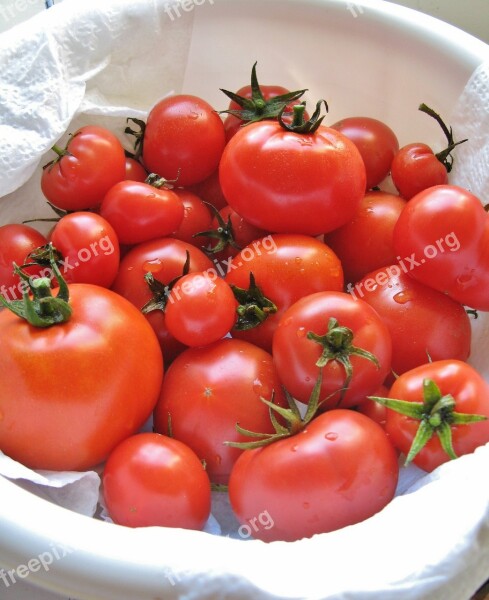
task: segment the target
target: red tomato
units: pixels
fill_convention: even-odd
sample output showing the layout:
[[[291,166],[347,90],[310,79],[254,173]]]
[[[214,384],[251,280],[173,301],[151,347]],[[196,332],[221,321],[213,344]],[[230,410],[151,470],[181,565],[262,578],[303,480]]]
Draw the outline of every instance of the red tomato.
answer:
[[[200,346],[212,343],[224,337],[230,331],[236,320],[236,301],[230,286],[216,275],[203,272],[195,272],[183,276],[172,289],[165,311],[165,322],[169,332],[179,341],[188,346]]]
[[[184,207],[179,197],[172,190],[143,182],[131,181],[122,181],[111,188],[104,197],[100,209],[100,213],[113,227],[119,239],[122,244],[133,245],[169,235],[178,229],[183,219],[184,213]]]
[[[184,210],[183,218],[178,228],[170,236],[193,245],[200,249],[207,244],[207,238],[199,236],[194,236],[194,234],[210,229],[212,221],[212,216],[209,209],[199,196],[185,189],[176,188],[172,190],[181,200]]]
[[[114,281],[118,272],[120,257],[119,241],[113,227],[101,216],[92,212],[80,212],[68,213],[58,221],[51,234],[51,241],[57,251],[61,254],[60,269],[64,278],[70,283],[90,283],[106,287],[110,287]]]
[[[330,126],[335,129],[355,143],[363,159],[366,169],[367,178],[366,189],[370,189],[381,183],[390,172],[392,160],[399,150],[399,143],[396,134],[385,122],[369,117],[348,117]]]
[[[211,498],[210,482],[203,465],[192,450],[177,440],[154,433],[140,433],[124,440],[112,451],[105,465],[103,473],[103,493],[109,514],[115,523],[131,527],[148,527],[152,526],[171,527],[199,530],[203,528],[210,514]]]
[[[168,286],[174,279],[182,276],[187,258],[187,251],[189,258],[189,272],[210,270],[214,268],[212,263],[203,252],[190,244],[171,238],[163,238],[134,246],[124,257],[121,262],[118,274],[111,289],[126,298],[140,310],[150,301],[163,301],[163,309],[170,291]],[[155,331],[160,342],[166,363],[170,361],[186,347],[176,340],[168,331],[163,310],[158,309],[144,315]],[[152,292],[145,277],[148,273],[152,275],[160,289],[156,293]]]
[[[222,191],[219,179],[219,172],[217,168],[208,178],[196,184],[186,187],[200,197],[204,201],[213,206],[218,210],[225,207],[227,203]]]
[[[47,238],[35,229],[27,225],[19,224],[8,224],[0,226],[0,294],[7,300],[17,300],[22,298],[22,293],[25,286],[18,276],[14,272],[14,263],[21,266],[25,263],[28,255],[39,246],[44,246],[47,242]],[[39,274],[43,271],[43,266],[28,267],[29,274],[34,276]]]
[[[469,316],[463,306],[446,295],[415,280],[407,274],[402,272],[399,266],[392,265],[384,269],[380,269],[369,274],[355,286],[351,292],[355,297],[360,297],[378,313],[389,330],[392,341],[392,370],[398,375],[426,363],[429,359],[438,360],[451,358],[465,361],[469,357],[471,344],[471,325]]]
[[[394,383],[389,394],[389,399],[398,399],[408,403],[420,403],[412,406],[418,418],[401,414],[388,405],[386,430],[395,446],[419,467],[429,472],[450,459],[473,452],[476,448],[489,442],[489,384],[470,366],[464,362],[453,360],[444,360],[425,364],[401,375]],[[420,425],[423,430],[423,440],[425,444],[413,457],[410,452]],[[458,414],[467,415],[481,415],[486,420],[461,424]],[[443,447],[440,437],[445,440],[451,439],[450,445],[454,453],[452,457]]]
[[[336,530],[365,520],[383,509],[394,496],[398,478],[398,461],[393,447],[382,428],[366,416],[351,410],[335,409],[316,417],[298,434],[261,448],[245,451],[238,459],[231,473],[229,484],[229,495],[232,508],[241,524],[250,528],[254,537],[264,541],[293,541]],[[269,515],[267,519],[261,518],[265,509]]]
[[[86,126],[81,128],[70,137],[65,150],[53,146],[59,157],[44,167],[41,179],[41,188],[48,201],[58,208],[69,211],[83,210],[96,207],[101,203],[104,196],[113,185],[125,179],[126,165],[124,150],[120,142],[113,133],[101,127],[93,126]]]
[[[244,249],[231,261],[226,279],[229,284],[245,290],[249,290],[251,273],[263,295],[275,305],[276,313],[269,313],[267,318],[260,324],[253,323],[257,299],[250,298],[243,305],[245,317],[249,314],[253,327],[233,330],[233,336],[243,338],[271,352],[273,334],[284,311],[302,297],[315,292],[330,290],[340,292],[343,288],[343,273],[339,259],[327,245],[312,237],[301,235],[274,234],[255,241]]]
[[[248,439],[236,432],[236,423],[247,429],[265,434],[274,432],[268,408],[259,398],[262,397],[270,401],[274,392],[274,403],[284,405],[282,389],[271,356],[260,348],[241,340],[226,338],[207,346],[187,349],[176,358],[166,373],[160,399],[154,412],[154,427],[156,432],[167,433],[170,419],[173,437],[190,446],[207,466],[207,471],[212,482],[220,484],[226,484],[232,467],[242,450],[224,445],[226,441],[242,442]]]
[[[325,243],[331,247],[341,260],[345,276],[345,280],[349,282],[356,282],[369,272],[381,267],[396,263],[396,255],[393,245],[393,235],[394,227],[406,203],[403,199],[395,195],[380,191],[371,191],[366,194],[362,200],[355,215],[348,223],[325,236]]]
[[[448,182],[448,173],[443,163],[439,161],[429,145],[422,143],[412,143],[401,148],[392,161],[391,174],[393,182],[402,197],[408,200],[420,192],[433,186],[447,184]]]
[[[354,408],[359,412],[369,417],[384,428],[387,420],[387,408],[381,404],[367,397],[366,397]],[[389,389],[385,385],[381,385],[373,394],[374,396],[381,397],[387,397],[389,393]]]
[[[249,124],[238,132],[226,146],[220,164],[220,180],[223,192],[230,206],[248,222],[266,231],[317,235],[331,231],[343,225],[352,218],[365,192],[365,168],[361,156],[353,142],[335,130],[321,125],[314,133],[299,133],[286,130],[280,123],[273,121],[264,121]]]
[[[429,188],[408,202],[401,214],[394,230],[394,247],[400,262],[413,278],[448,295],[455,300],[471,308],[485,311],[489,310],[489,218],[479,199],[464,188],[448,185]]]
[[[178,185],[185,186],[198,183],[209,177],[217,169],[225,143],[225,135],[223,123],[219,116],[207,102],[200,98],[190,95],[177,95],[160,100],[150,111],[145,129],[143,147],[143,161],[147,169],[169,180],[178,180]]]
[[[47,327],[33,326],[8,310],[0,311],[0,380],[0,447],[5,454],[32,469],[65,470],[87,470],[104,461],[112,449],[125,438],[139,430],[151,414],[157,400],[163,377],[163,364],[160,347],[154,333],[142,315],[126,300],[109,290],[89,284],[72,284],[69,288],[69,302],[73,310],[70,320]]]
[[[390,371],[392,345],[388,329],[375,310],[362,300],[356,300],[346,293],[325,291],[309,295],[299,300],[283,313],[273,337],[273,355],[279,376],[286,389],[300,402],[308,402],[321,365],[324,372],[320,397],[324,400],[323,409],[355,406],[362,398],[376,390],[383,382]],[[363,351],[367,351],[371,357],[365,356]],[[349,374],[348,362],[352,370]]]
[[[145,182],[146,178],[148,177],[148,173],[144,167],[139,161],[135,159],[130,157],[126,157],[126,170],[125,179],[133,181]]]

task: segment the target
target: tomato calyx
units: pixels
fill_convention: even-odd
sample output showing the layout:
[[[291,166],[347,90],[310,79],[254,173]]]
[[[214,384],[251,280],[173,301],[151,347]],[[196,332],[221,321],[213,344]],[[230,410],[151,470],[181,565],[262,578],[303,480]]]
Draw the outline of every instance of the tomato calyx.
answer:
[[[331,361],[337,361],[343,366],[346,375],[344,387],[340,396],[340,402],[348,387],[353,375],[353,368],[350,359],[350,355],[356,355],[372,362],[379,369],[380,365],[375,355],[366,350],[353,345],[353,333],[351,329],[340,325],[337,319],[330,317],[328,323],[327,332],[322,335],[310,331],[306,334],[308,339],[317,343],[322,347],[322,353],[315,365],[322,369]]]
[[[144,182],[145,183],[157,189],[173,189],[173,184],[177,183],[180,172],[179,168],[178,173],[176,178],[172,180],[166,179],[155,173],[150,173],[147,177]]]
[[[234,230],[230,214],[225,222],[220,212],[211,204],[207,202],[204,202],[212,212],[219,226],[215,229],[195,233],[192,237],[208,237],[217,240],[217,243],[213,246],[209,246],[202,248],[206,253],[211,255],[220,253],[229,246],[239,251],[243,248],[236,243]]]
[[[270,315],[277,312],[277,306],[269,299],[265,296],[260,288],[256,283],[253,273],[250,271],[250,280],[248,289],[240,288],[235,285],[230,285],[234,295],[239,304],[236,310],[238,317],[233,329],[240,331],[250,330],[264,322]]]
[[[63,149],[55,143],[51,148],[57,155],[57,157],[43,166],[43,170],[50,170],[65,156],[73,156],[69,149],[68,150],[69,145],[75,136],[79,134],[76,134],[69,133],[69,138],[65,147]]]
[[[129,123],[131,120],[139,128],[138,130],[131,128],[129,125],[125,127],[124,133],[131,136],[135,137],[134,144],[134,153],[128,153],[126,150],[125,154],[129,157],[139,161],[142,155],[143,151],[144,134],[146,128],[146,124],[143,120],[135,118],[130,117],[126,119],[126,123]]]
[[[268,406],[270,418],[275,431],[274,433],[258,433],[242,428],[237,422],[236,427],[236,431],[242,435],[253,438],[253,441],[241,442],[224,442],[225,445],[245,450],[260,448],[271,444],[283,439],[291,437],[303,430],[313,419],[316,415],[321,405],[331,397],[329,396],[320,401],[320,393],[322,382],[322,369],[320,369],[313,389],[311,393],[305,414],[302,417],[298,404],[289,392],[284,388],[284,392],[289,408],[284,408],[273,403],[274,393],[272,393],[271,402],[260,396],[261,401]],[[283,418],[285,424],[280,423],[275,413]]]
[[[259,85],[256,72],[257,61],[252,67],[251,78],[251,99],[239,95],[233,92],[224,89],[220,89],[226,96],[240,106],[242,109],[231,109],[219,111],[219,114],[228,113],[242,120],[245,124],[270,119],[276,119],[278,115],[285,111],[288,104],[300,98],[307,90],[305,89],[286,93],[267,100],[264,96]]]
[[[51,290],[51,280],[47,277],[33,278],[20,267],[14,263],[14,273],[20,277],[26,284],[23,288],[23,300],[8,301],[0,294],[0,302],[7,308],[34,327],[44,328],[63,323],[69,320],[72,314],[72,309],[69,303],[69,290],[65,280],[62,276],[55,259],[53,246],[49,243],[48,248],[50,255],[50,266],[59,286],[57,296],[53,296]]]
[[[306,105],[305,101],[293,106],[293,119],[291,123],[285,122],[283,118],[285,108],[281,111],[278,117],[278,120],[281,126],[288,131],[300,134],[312,134],[317,130],[323,121],[326,115],[321,115],[321,108],[324,103],[326,112],[328,112],[329,108],[326,100],[322,99],[317,102],[315,111],[307,121],[304,117]]]
[[[176,277],[167,284],[155,279],[151,272],[147,272],[144,276],[146,282],[151,292],[152,296],[141,309],[143,314],[148,314],[156,310],[164,312],[170,298],[171,292],[175,285],[183,276],[188,274],[190,269],[190,254],[187,249],[186,254],[186,260],[183,266],[182,274]]]
[[[443,449],[451,459],[457,458],[452,442],[452,426],[465,425],[486,420],[487,416],[455,412],[455,398],[450,394],[443,395],[435,382],[430,379],[423,379],[423,402],[411,402],[399,399],[383,398],[370,395],[369,399],[373,400],[394,411],[420,421],[419,426],[405,461],[406,467],[424,447],[436,432]]]
[[[422,103],[417,109],[430,116],[436,120],[440,126],[447,139],[448,146],[443,150],[435,154],[436,158],[444,165],[448,173],[451,172],[453,165],[453,156],[451,154],[455,147],[469,140],[467,138],[457,142],[454,141],[453,132],[452,128],[446,125],[440,115],[424,103]]]

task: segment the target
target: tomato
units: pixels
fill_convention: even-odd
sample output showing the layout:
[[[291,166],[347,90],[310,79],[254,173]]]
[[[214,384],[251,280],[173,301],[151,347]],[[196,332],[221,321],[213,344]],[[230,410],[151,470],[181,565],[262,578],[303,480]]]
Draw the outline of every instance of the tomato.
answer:
[[[190,244],[171,238],[164,238],[140,244],[135,246],[127,252],[121,262],[117,276],[113,284],[112,289],[127,299],[140,310],[151,301],[163,303],[160,310],[158,308],[144,315],[156,333],[161,345],[166,363],[170,361],[186,347],[179,342],[169,333],[165,322],[164,307],[170,292],[169,285],[174,279],[183,275],[188,251],[189,263],[188,267],[189,272],[200,271],[207,271],[214,274],[213,264],[202,251]],[[149,273],[154,279],[159,289],[152,291],[145,277]]]
[[[32,227],[21,224],[8,224],[0,226],[0,294],[7,300],[17,300],[21,298],[24,287],[22,282],[14,272],[14,263],[20,266],[24,264],[29,253],[38,247],[46,244],[47,240],[45,236]],[[41,266],[29,267],[28,271],[32,276],[39,275],[44,268]]]
[[[146,178],[148,177],[148,173],[144,167],[139,161],[135,159],[130,157],[126,157],[125,172],[125,179],[133,181],[145,182]]]
[[[422,469],[429,472],[451,459],[473,452],[476,448],[489,442],[489,385],[475,369],[462,361],[452,360],[442,360],[422,365],[403,374],[393,383],[387,402],[387,415],[386,430],[392,442],[407,458],[407,462],[412,462]],[[397,412],[398,407],[411,413],[407,415]],[[401,407],[394,400],[402,400]],[[484,420],[478,420],[477,414]],[[415,443],[416,435],[421,430]]]
[[[438,160],[430,146],[423,143],[412,143],[401,148],[392,161],[391,174],[393,182],[402,197],[408,200],[415,196],[418,193],[433,186],[439,185],[448,184],[448,173],[443,163]]]
[[[228,334],[236,320],[236,301],[230,287],[224,280],[205,272],[195,272],[183,276],[172,289],[165,310],[165,322],[169,332],[179,341],[188,346],[202,346],[218,340]]]
[[[354,142],[360,153],[364,162],[367,176],[366,189],[370,189],[380,184],[390,172],[392,162],[399,150],[399,143],[396,134],[385,122],[369,117],[347,117],[330,126]]]
[[[387,417],[387,408],[383,405],[367,397],[366,397],[354,408],[359,412],[367,416],[383,427],[385,428]],[[373,396],[382,397],[388,396],[389,390],[385,385],[381,385],[373,394]]]
[[[317,235],[331,231],[343,225],[352,218],[364,194],[366,182],[365,168],[360,154],[354,143],[339,132],[321,125],[313,133],[303,133],[287,130],[281,123],[274,121],[263,121],[250,124],[240,130],[227,144],[220,163],[220,180],[223,192],[230,206],[248,222],[266,231]]]
[[[148,170],[170,180],[178,180],[179,187],[198,183],[209,177],[217,169],[225,143],[225,135],[223,123],[219,116],[205,100],[191,95],[175,95],[159,101],[150,111],[144,133],[143,150],[143,162]]]
[[[117,137],[107,129],[96,126],[85,126],[76,131],[70,138],[64,150],[54,145],[53,150],[58,154],[58,158],[44,167],[41,179],[41,189],[48,201],[58,208],[70,211],[83,210],[96,207],[101,203],[104,196],[113,185],[125,179],[126,167],[126,161],[123,147]]]
[[[282,389],[271,356],[263,350],[242,340],[226,338],[209,345],[185,350],[171,364],[166,373],[160,399],[154,412],[154,427],[156,432],[167,433],[171,422],[172,436],[191,447],[201,460],[205,460],[207,471],[212,482],[220,484],[226,484],[232,467],[242,450],[224,445],[224,441],[242,441],[247,439],[236,431],[236,424],[265,434],[273,431],[268,408],[259,398],[262,397],[270,401],[273,393],[275,404],[284,404]]]
[[[121,441],[138,430],[150,416],[158,398],[163,376],[163,361],[157,339],[144,317],[126,300],[106,288],[89,284],[72,284],[68,290],[60,285],[58,298],[44,298],[35,315],[51,325],[32,325],[9,310],[0,312],[0,376],[2,383],[0,390],[0,447],[4,453],[30,468],[65,471],[91,469],[106,459],[111,450]],[[66,302],[71,306],[72,315],[67,314]]]
[[[112,451],[105,465],[103,473],[103,493],[109,515],[116,524],[132,527],[146,527],[150,526],[171,527],[199,530],[203,528],[210,514],[211,498],[211,489],[209,479],[202,464],[192,450],[177,440],[154,433],[140,433],[124,440]]]
[[[233,286],[245,290],[249,290],[251,274],[262,294],[275,306],[275,312],[266,312],[269,306],[265,306],[266,320],[255,319],[261,308],[260,299],[251,295],[242,304],[243,315],[238,327],[233,330],[233,336],[248,340],[271,352],[273,334],[284,311],[302,297],[312,293],[326,290],[339,291],[343,290],[343,272],[339,259],[329,247],[315,238],[303,235],[274,234],[255,241],[244,249],[229,263],[226,281]]]
[[[232,508],[243,527],[253,524],[253,536],[264,541],[293,541],[336,530],[365,520],[383,509],[394,496],[399,472],[396,453],[382,428],[366,416],[351,410],[335,409],[318,416],[296,435],[272,443],[266,447],[244,451],[233,467],[229,482],[229,495]],[[269,515],[267,519],[261,518],[265,509]]]
[[[112,226],[101,216],[92,212],[79,211],[65,215],[56,224],[51,234],[51,241],[60,256],[60,267],[63,277],[70,283],[89,283],[109,288],[114,281],[118,272],[120,260],[120,251],[118,238]]]
[[[402,272],[398,265],[391,265],[386,268],[380,269],[369,274],[354,287],[351,292],[354,296],[361,298],[376,310],[389,330],[393,345],[392,354],[392,370],[398,375],[427,362],[429,358],[436,360],[452,358],[465,361],[469,358],[471,343],[471,325],[469,316],[463,306],[446,295],[415,280],[407,273]]]
[[[382,384],[390,370],[392,345],[388,329],[375,310],[362,300],[355,300],[347,293],[326,291],[309,295],[299,300],[283,313],[273,337],[273,355],[279,376],[286,389],[299,401],[307,403],[321,367],[324,373],[321,390],[321,398],[324,402],[323,408],[346,407],[355,406],[359,400],[371,393]]]
[[[179,197],[172,190],[165,187],[160,187],[160,181],[156,181],[153,185],[144,182],[130,181],[122,181],[111,188],[105,196],[100,207],[100,213],[113,227],[119,239],[122,244],[133,245],[168,235],[176,231],[183,219],[184,213],[184,207]]]
[[[369,191],[364,197],[351,221],[325,236],[325,243],[329,245],[340,258],[344,272],[346,281],[355,283],[369,272],[381,267],[395,263],[397,257],[393,245],[393,237],[394,227],[406,203],[403,199],[395,195],[380,191]]]
[[[394,230],[394,247],[399,261],[414,279],[446,294],[455,300],[471,308],[485,311],[489,308],[489,217],[478,198],[462,187],[450,185],[432,187],[420,193],[407,203],[400,216]]]
[[[198,247],[199,249],[207,244],[207,238],[194,235],[200,232],[207,230],[211,228],[212,218],[211,212],[202,199],[197,195],[185,189],[176,188],[172,190],[181,200],[184,210],[183,218],[180,224],[176,230],[170,234],[170,236]]]
[[[204,201],[213,206],[218,210],[226,206],[227,202],[223,194],[219,179],[219,171],[217,167],[216,169],[209,177],[202,181],[190,186],[186,186],[186,188],[197,195]]]

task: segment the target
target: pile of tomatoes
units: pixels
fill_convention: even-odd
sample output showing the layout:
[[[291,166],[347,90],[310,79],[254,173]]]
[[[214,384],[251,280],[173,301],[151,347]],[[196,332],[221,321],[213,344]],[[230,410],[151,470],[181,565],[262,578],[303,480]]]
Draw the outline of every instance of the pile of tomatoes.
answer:
[[[354,117],[326,126],[327,103],[320,99],[309,115],[301,98],[305,91],[258,85],[255,64],[251,84],[235,92],[223,91],[232,101],[220,114],[201,97],[175,94],[152,107],[146,122],[130,119],[125,133],[135,138],[134,149],[126,150],[115,133],[91,124],[72,133],[65,148],[53,146],[56,157],[43,168],[40,188],[57,214],[48,237],[28,223],[0,226],[0,295],[5,308],[0,313],[0,450],[31,468],[61,470],[103,469],[103,492],[112,520],[133,527],[154,525],[202,529],[210,514],[212,488],[224,489],[240,524],[254,524],[253,533],[258,539],[292,541],[357,523],[380,511],[394,497],[401,464],[412,462],[428,471],[489,441],[489,385],[469,364],[472,319],[489,307],[489,219],[480,200],[467,190],[448,183],[455,146],[453,133],[433,110],[423,105],[419,108],[439,122],[447,136],[447,148],[437,154],[423,141],[400,148],[396,134],[387,124],[369,117]],[[267,527],[259,527],[263,513],[268,514]],[[149,419],[154,431],[140,432]]]

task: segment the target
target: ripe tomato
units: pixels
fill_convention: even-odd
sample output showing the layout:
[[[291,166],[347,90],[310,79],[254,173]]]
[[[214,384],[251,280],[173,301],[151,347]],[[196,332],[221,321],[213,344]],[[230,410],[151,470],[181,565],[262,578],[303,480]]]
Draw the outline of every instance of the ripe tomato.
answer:
[[[213,206],[218,210],[219,210],[228,204],[223,194],[219,179],[218,167],[209,177],[202,181],[190,186],[186,186],[186,189],[188,189],[197,195],[204,201]]]
[[[387,403],[387,415],[386,430],[392,442],[407,458],[407,462],[411,461],[422,469],[429,472],[451,459],[473,452],[476,448],[489,442],[489,384],[469,365],[461,361],[453,360],[442,360],[422,365],[403,374],[395,381],[390,391]],[[398,404],[394,400],[403,400],[400,408],[410,414],[397,413]],[[473,420],[475,415],[480,415],[484,420]]]
[[[211,498],[211,486],[203,465],[192,450],[177,440],[154,433],[140,433],[124,440],[112,451],[105,465],[103,473],[103,493],[109,515],[116,524],[132,527],[146,527],[150,526],[171,527],[199,530],[203,528],[210,514]]]
[[[362,300],[355,300],[347,293],[326,291],[305,296],[283,313],[273,337],[273,356],[281,382],[293,397],[304,403],[308,402],[321,366],[324,373],[321,390],[322,408],[352,407],[382,384],[390,370],[392,345],[388,329],[375,310]]]
[[[275,306],[276,312],[269,313],[266,319],[261,323],[255,320],[258,305],[255,297],[250,297],[242,304],[243,318],[239,329],[233,329],[233,336],[243,338],[271,352],[273,334],[284,311],[302,297],[315,292],[330,290],[340,292],[343,288],[343,273],[340,261],[333,251],[325,244],[314,238],[302,235],[274,234],[255,241],[244,249],[229,263],[226,281],[231,285],[244,290],[249,290],[251,274],[264,296]],[[251,327],[247,328],[248,320]]]
[[[130,157],[126,157],[125,174],[125,179],[133,181],[145,182],[146,178],[148,177],[148,173],[144,167],[139,161],[135,159]]]
[[[261,448],[244,451],[233,467],[229,482],[229,497],[234,513],[242,524],[254,523],[255,538],[265,541],[293,541],[336,530],[365,520],[383,509],[394,496],[399,472],[396,454],[382,427],[361,413],[345,409],[334,409],[316,417],[299,433]],[[259,527],[256,521],[265,509],[269,512],[270,527]]]
[[[144,133],[143,150],[143,161],[147,169],[169,180],[178,180],[179,187],[198,183],[206,179],[217,169],[225,143],[225,135],[223,123],[219,116],[205,100],[191,95],[176,95],[159,101],[150,111]]]
[[[404,272],[396,264],[370,273],[354,287],[351,293],[361,298],[374,308],[388,328],[392,341],[392,371],[398,375],[427,362],[429,358],[436,360],[452,358],[464,361],[469,357],[471,344],[471,325],[469,316],[463,306],[446,295],[417,281]]]
[[[365,165],[367,178],[366,189],[368,190],[380,184],[390,172],[392,160],[399,150],[399,143],[396,134],[385,122],[369,117],[348,117],[330,126],[340,132],[354,142],[360,153]]]
[[[439,185],[448,184],[448,174],[446,169],[442,162],[437,159],[431,147],[423,143],[412,143],[401,148],[392,161],[391,174],[393,182],[402,197],[409,201],[412,198],[418,193],[433,186]]]
[[[24,264],[29,254],[38,247],[46,244],[47,240],[45,236],[32,227],[21,224],[8,224],[0,226],[0,293],[7,300],[17,300],[21,298],[24,286],[17,274],[14,274],[14,263],[20,266]],[[44,266],[35,266],[28,269],[29,274],[33,276],[40,274]]]
[[[200,249],[207,244],[207,238],[194,235],[200,232],[210,229],[212,221],[212,216],[209,209],[199,196],[185,189],[177,188],[172,190],[181,200],[184,210],[183,218],[180,224],[176,230],[170,234],[170,236],[193,245]]]
[[[79,211],[65,215],[56,224],[51,234],[51,241],[60,256],[60,269],[64,278],[70,283],[89,283],[109,288],[114,281],[118,272],[120,260],[120,250],[118,238],[111,224],[100,215],[92,212]]]
[[[400,261],[409,270],[409,275],[418,281],[449,295],[453,299],[471,308],[485,311],[489,308],[489,217],[478,198],[462,187],[450,185],[432,187],[420,193],[407,203],[400,216],[394,230],[394,247]]]
[[[369,191],[364,197],[351,221],[334,231],[325,235],[324,242],[331,247],[341,260],[346,281],[355,283],[368,273],[378,268],[396,263],[396,255],[393,245],[393,235],[394,227],[406,203],[403,199],[395,195],[380,191]]]
[[[287,130],[281,123],[274,121],[264,121],[250,124],[238,131],[228,143],[223,153],[220,165],[220,180],[223,192],[230,206],[247,221],[266,231],[318,235],[334,230],[349,221],[353,216],[365,192],[366,178],[364,164],[358,149],[348,138],[335,130],[321,125],[312,133],[302,133]]]
[[[195,272],[183,276],[172,289],[165,310],[165,322],[169,332],[179,341],[188,346],[200,346],[208,344],[223,338],[230,331],[236,320],[236,301],[230,286],[216,275],[203,272]]]
[[[158,398],[163,376],[163,364],[160,347],[153,331],[139,311],[123,298],[108,289],[88,284],[72,284],[69,288],[69,302],[73,313],[67,321],[40,327],[32,325],[9,310],[0,311],[0,376],[2,383],[0,390],[0,447],[4,453],[32,469],[65,470],[85,470],[94,467],[106,459],[111,450],[121,441],[138,430],[150,416]],[[52,314],[43,310],[41,314]]]
[[[117,276],[111,289],[126,298],[140,310],[151,301],[163,303],[163,309],[170,292],[169,285],[174,279],[183,275],[188,252],[189,262],[188,266],[189,272],[211,270],[214,266],[204,253],[194,246],[173,238],[164,238],[140,244],[135,246],[127,252],[121,262]],[[144,315],[156,333],[161,345],[166,363],[170,362],[185,346],[176,340],[168,331],[163,310],[156,309]],[[152,275],[159,289],[152,291],[145,278],[148,274]]]
[[[101,203],[104,196],[113,185],[125,179],[126,165],[124,150],[120,142],[114,134],[105,128],[94,126],[87,126],[79,129],[70,138],[64,150],[54,145],[53,149],[58,155],[57,159],[45,166],[41,179],[41,189],[48,201],[58,208],[69,211],[83,210],[96,207]]]
[[[387,408],[383,405],[367,397],[362,400],[359,403],[355,408],[355,410],[369,417],[384,428],[387,420]],[[373,394],[373,396],[382,397],[387,397],[389,393],[389,389],[385,385],[381,385]]]
[[[242,450],[224,445],[226,441],[244,441],[248,439],[236,431],[236,425],[265,434],[274,432],[268,408],[259,398],[262,397],[270,401],[274,391],[274,403],[284,405],[282,389],[271,356],[263,350],[242,340],[226,338],[210,345],[184,350],[167,369],[160,399],[154,412],[154,427],[156,432],[168,433],[170,421],[173,437],[190,446],[201,460],[205,460],[207,471],[212,482],[220,484],[226,484],[232,467]]]
[[[106,194],[100,207],[100,213],[112,226],[116,232],[121,244],[134,245],[171,234],[176,231],[183,219],[184,213],[184,207],[178,195],[156,182],[153,186],[148,183],[135,181],[122,181],[113,186]]]

